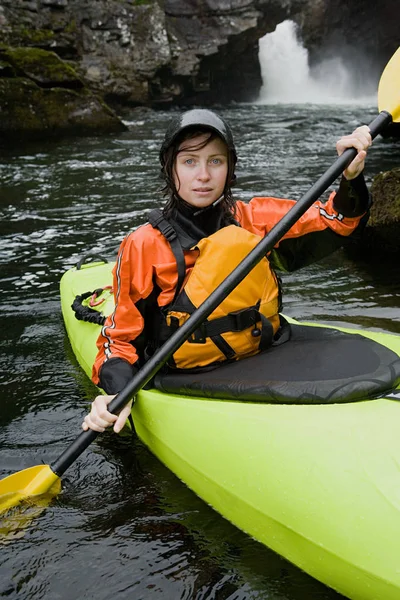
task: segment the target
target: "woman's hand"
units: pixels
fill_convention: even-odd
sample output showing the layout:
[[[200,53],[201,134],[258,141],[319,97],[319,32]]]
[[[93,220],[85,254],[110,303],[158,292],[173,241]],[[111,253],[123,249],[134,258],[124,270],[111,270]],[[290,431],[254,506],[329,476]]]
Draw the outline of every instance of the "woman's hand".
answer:
[[[344,177],[348,180],[354,179],[363,171],[368,148],[372,145],[372,140],[368,126],[364,125],[354,130],[352,134],[344,136],[337,141],[336,145],[336,149],[339,156],[348,148],[355,148],[358,153],[357,155],[343,173]]]
[[[116,395],[101,395],[96,397],[92,403],[91,411],[85,418],[82,424],[82,429],[86,432],[89,428],[98,432],[103,432],[107,427],[114,426],[113,428],[116,433],[119,433],[122,429],[130,413],[132,405],[132,400],[120,411],[119,415],[114,415],[107,410],[108,405]]]

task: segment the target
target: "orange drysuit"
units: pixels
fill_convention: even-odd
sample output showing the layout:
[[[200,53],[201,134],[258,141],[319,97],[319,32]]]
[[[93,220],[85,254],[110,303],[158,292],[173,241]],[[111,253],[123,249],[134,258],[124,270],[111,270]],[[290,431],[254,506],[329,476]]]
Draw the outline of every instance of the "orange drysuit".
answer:
[[[171,303],[174,297],[178,278],[176,260],[169,243],[159,230],[146,223],[127,236],[121,244],[113,274],[113,285],[115,297],[115,310],[106,320],[97,342],[98,352],[93,368],[93,381],[108,393],[113,394],[121,390],[134,374],[144,359],[144,350],[152,332],[155,306],[165,307]],[[307,211],[285,235],[268,256],[272,266],[278,269],[290,271],[312,263],[331,253],[344,244],[345,240],[357,229],[368,208],[369,196],[363,177],[359,177],[351,182],[342,179],[338,194],[332,193],[326,203],[318,201]],[[235,218],[240,226],[263,237],[275,226],[290,209],[295,201],[268,197],[255,197],[248,204],[237,201]],[[189,274],[199,253],[183,245],[187,274]],[[206,231],[202,237],[209,235],[214,231]],[[210,269],[219,267],[210,263]]]

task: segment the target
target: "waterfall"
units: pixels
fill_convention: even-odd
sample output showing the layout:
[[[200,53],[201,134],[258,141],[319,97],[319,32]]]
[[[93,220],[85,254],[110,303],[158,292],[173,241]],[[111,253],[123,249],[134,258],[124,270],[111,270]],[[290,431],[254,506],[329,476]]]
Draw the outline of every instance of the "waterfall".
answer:
[[[355,103],[376,103],[375,95],[376,87],[370,82],[365,82],[361,89],[356,83],[356,78],[341,58],[331,58],[323,60],[311,73],[308,62],[308,51],[302,45],[297,35],[297,25],[292,21],[286,20],[277,26],[275,31],[266,35],[259,40],[259,59],[263,83],[258,100],[259,104],[272,103],[319,103],[324,104]]]

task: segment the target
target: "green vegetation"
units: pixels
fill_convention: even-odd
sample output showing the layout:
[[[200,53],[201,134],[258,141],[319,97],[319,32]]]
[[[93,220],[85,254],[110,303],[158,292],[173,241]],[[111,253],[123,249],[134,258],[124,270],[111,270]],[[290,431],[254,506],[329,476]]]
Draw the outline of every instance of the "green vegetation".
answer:
[[[55,37],[54,31],[50,29],[29,29],[23,26],[13,26],[12,34],[4,31],[0,31],[0,41],[9,44],[11,43],[23,46],[39,46],[48,45]],[[10,35],[12,35],[12,40],[10,39]]]
[[[72,19],[66,26],[64,29],[64,32],[67,33],[75,33],[79,30],[78,29],[77,23],[75,19]]]
[[[10,64],[18,73],[23,74],[35,81],[39,83],[47,83],[62,84],[76,88],[83,87],[83,84],[75,71],[71,66],[60,59],[55,53],[37,48],[25,47],[12,48],[0,49],[0,59],[4,60]]]

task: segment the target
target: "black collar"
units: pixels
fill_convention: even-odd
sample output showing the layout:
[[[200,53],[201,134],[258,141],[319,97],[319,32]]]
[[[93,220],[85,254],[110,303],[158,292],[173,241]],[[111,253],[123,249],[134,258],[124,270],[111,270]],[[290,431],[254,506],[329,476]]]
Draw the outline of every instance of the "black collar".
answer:
[[[168,219],[176,232],[183,249],[188,250],[197,244],[200,239],[207,237],[222,228],[230,224],[238,224],[233,217],[227,216],[220,203],[199,211],[198,207],[194,207],[185,202],[180,201],[180,211],[176,210]]]

